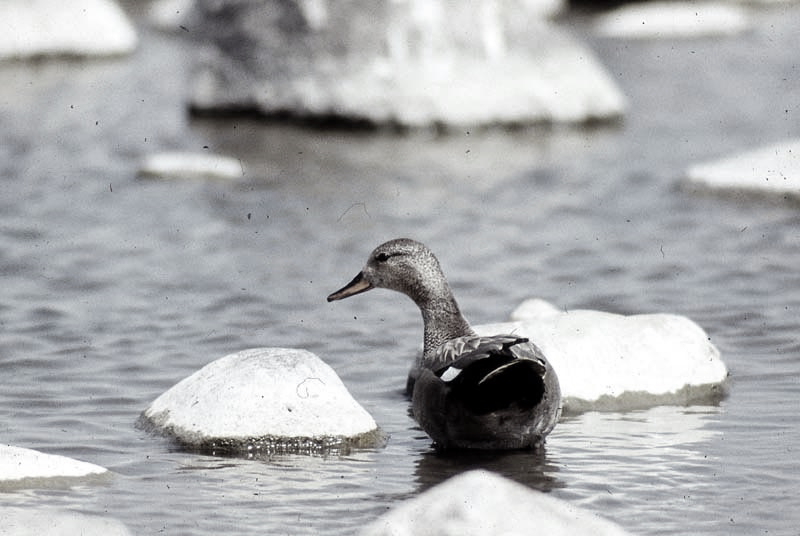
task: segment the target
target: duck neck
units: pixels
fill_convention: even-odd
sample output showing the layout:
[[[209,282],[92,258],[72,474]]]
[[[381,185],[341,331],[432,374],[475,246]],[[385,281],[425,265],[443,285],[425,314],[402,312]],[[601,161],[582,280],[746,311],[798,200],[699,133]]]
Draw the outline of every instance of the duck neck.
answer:
[[[424,338],[423,357],[430,357],[439,346],[450,339],[475,334],[468,322],[463,316],[455,299],[448,288],[447,293],[434,298],[416,301],[421,311],[424,323]]]

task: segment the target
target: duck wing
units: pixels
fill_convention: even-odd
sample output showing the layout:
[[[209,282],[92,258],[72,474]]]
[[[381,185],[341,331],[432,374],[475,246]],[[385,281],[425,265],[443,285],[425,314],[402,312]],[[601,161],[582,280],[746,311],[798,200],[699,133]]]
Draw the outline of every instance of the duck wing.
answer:
[[[422,367],[437,370],[450,365],[457,361],[461,361],[462,368],[471,361],[479,359],[481,355],[506,351],[521,343],[530,342],[527,338],[514,335],[500,334],[502,335],[484,336],[472,335],[455,338],[448,341],[439,346],[433,356],[422,363]],[[541,358],[541,352],[536,348],[537,352]]]
[[[532,408],[540,402],[544,394],[545,377],[548,373],[548,364],[541,351],[526,338],[512,335],[500,335],[488,337],[470,336],[452,340],[442,345],[436,355],[436,360],[440,365],[430,369],[467,408],[477,414],[483,414],[515,406],[524,409]]]

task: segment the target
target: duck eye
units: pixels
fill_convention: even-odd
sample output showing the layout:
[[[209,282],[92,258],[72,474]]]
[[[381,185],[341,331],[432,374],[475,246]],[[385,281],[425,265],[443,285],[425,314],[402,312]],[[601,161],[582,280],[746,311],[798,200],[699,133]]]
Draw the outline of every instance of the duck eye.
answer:
[[[379,262],[383,262],[387,261],[390,257],[389,253],[382,252],[380,253],[379,253],[375,256],[375,260]]]

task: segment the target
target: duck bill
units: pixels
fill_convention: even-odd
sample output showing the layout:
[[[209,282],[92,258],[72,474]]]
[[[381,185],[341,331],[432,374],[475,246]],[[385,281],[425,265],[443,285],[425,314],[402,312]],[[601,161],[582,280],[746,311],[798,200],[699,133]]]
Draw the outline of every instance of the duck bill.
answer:
[[[363,272],[360,272],[354,279],[342,288],[326,297],[328,302],[339,300],[367,291],[373,288],[372,284],[365,278]]]

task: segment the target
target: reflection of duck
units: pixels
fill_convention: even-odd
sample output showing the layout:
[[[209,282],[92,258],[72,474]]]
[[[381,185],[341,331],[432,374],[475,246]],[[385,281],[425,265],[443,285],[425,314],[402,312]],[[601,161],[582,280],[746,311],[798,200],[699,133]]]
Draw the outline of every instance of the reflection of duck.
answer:
[[[410,373],[409,386],[413,388],[412,405],[415,418],[440,447],[494,449],[527,448],[539,445],[556,424],[561,410],[560,388],[555,372],[537,347],[525,338],[509,335],[477,336],[463,316],[435,256],[425,245],[408,239],[396,239],[383,244],[372,252],[365,267],[348,285],[328,296],[328,301],[338,300],[375,288],[386,288],[405,293],[419,306],[424,320],[424,352]]]
[[[530,488],[545,491],[561,488],[565,485],[559,475],[561,469],[548,455],[548,448],[529,450],[507,450],[503,451],[471,450],[449,451],[445,455],[438,451],[422,452],[415,463],[414,475],[417,487],[416,493],[422,492],[452,477],[472,469],[482,469],[493,472],[520,483]]]

